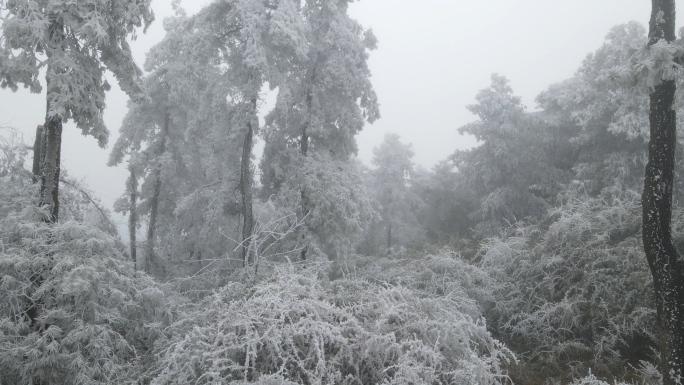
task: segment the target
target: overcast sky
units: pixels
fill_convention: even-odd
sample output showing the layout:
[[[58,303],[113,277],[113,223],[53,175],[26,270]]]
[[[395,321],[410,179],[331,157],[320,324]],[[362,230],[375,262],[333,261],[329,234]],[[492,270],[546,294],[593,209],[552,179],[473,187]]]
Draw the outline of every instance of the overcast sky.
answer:
[[[429,168],[458,149],[470,148],[476,144],[472,138],[459,136],[458,127],[476,119],[465,107],[473,102],[478,90],[488,87],[491,73],[503,74],[510,80],[515,94],[520,95],[530,110],[535,108],[534,97],[550,85],[570,77],[589,53],[600,47],[606,34],[612,26],[635,20],[646,26],[650,15],[650,0],[363,0],[352,5],[351,14],[365,26],[372,28],[379,41],[378,49],[371,54],[372,80],[380,101],[382,118],[373,125],[368,125],[358,138],[360,158],[369,165],[373,148],[380,144],[386,131],[398,133],[404,142],[413,144],[415,162]],[[100,149],[95,139],[83,137],[73,124],[63,127],[62,165],[74,176],[84,180],[108,207],[124,192],[125,168],[106,168],[109,149]],[[0,89],[0,126],[10,126],[21,130],[27,143],[33,140],[36,126],[44,121],[45,95],[30,95],[25,89],[16,93]],[[156,20],[145,35],[141,34],[132,45],[137,62],[142,66],[145,52],[163,37],[162,19],[171,14],[171,0],[153,0]],[[127,97],[116,86],[107,96],[106,124],[111,132],[110,147],[116,140],[119,126],[126,112]],[[182,5],[191,13],[196,12],[207,1],[185,0]],[[684,15],[682,2],[677,7],[678,15]]]

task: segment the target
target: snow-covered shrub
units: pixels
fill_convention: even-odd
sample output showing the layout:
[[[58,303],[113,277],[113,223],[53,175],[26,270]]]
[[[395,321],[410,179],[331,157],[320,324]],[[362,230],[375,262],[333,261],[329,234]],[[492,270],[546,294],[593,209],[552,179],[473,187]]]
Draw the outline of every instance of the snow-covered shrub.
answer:
[[[616,381],[609,383],[598,378],[589,369],[589,373],[585,376],[574,380],[570,385],[632,385],[636,384],[641,385],[662,385],[662,377],[659,371],[654,366],[647,362],[642,362],[640,366],[637,370],[637,376],[629,381],[627,382],[620,382]]]
[[[651,360],[651,349],[654,345],[654,310],[652,306],[652,281],[641,243],[639,193],[624,191],[593,198],[581,194],[550,211],[545,221],[539,224],[514,228],[505,236],[487,240],[481,251],[482,267],[490,272],[495,283],[496,306],[485,313],[495,335],[505,341],[521,358],[518,376],[524,378],[533,374],[542,378],[559,378],[565,381],[585,376],[590,366],[601,378],[617,379],[631,375],[641,360]]]
[[[159,335],[163,324],[169,321],[169,307],[162,289],[145,274],[136,274],[117,246],[117,239],[93,226],[73,221],[48,224],[43,221],[48,211],[34,206],[35,198],[29,194],[33,189],[23,190],[7,177],[0,177],[0,195],[10,199],[0,201],[0,210],[3,214],[0,224],[0,384],[104,384],[121,383],[139,370],[138,366]],[[31,179],[21,179],[28,186]]]
[[[414,291],[418,291],[427,296],[450,296],[461,304],[459,311],[469,315],[475,319],[480,318],[485,307],[493,306],[492,284],[490,275],[484,270],[463,259],[458,253],[444,249],[428,255],[412,252],[395,253],[389,258],[359,256],[335,262],[333,276],[341,275],[369,281],[381,285],[389,284],[409,288]]]
[[[508,381],[501,365],[514,359],[513,355],[487,332],[484,320],[462,312],[460,294],[431,295],[398,285],[386,284],[382,285],[362,279],[350,278],[328,279],[329,268],[325,265],[272,265],[262,270],[270,272],[258,277],[253,287],[238,283],[229,284],[204,303],[199,304],[192,320],[187,319],[169,330],[169,341],[160,348],[160,366],[153,384],[220,383],[239,381],[246,383],[272,383],[283,379],[297,383],[375,384],[444,383],[498,384]]]
[[[570,385],[610,385],[610,384],[606,382],[599,379],[595,376],[594,376],[590,370],[588,375],[579,379],[574,380]],[[620,385],[616,383],[615,385]]]

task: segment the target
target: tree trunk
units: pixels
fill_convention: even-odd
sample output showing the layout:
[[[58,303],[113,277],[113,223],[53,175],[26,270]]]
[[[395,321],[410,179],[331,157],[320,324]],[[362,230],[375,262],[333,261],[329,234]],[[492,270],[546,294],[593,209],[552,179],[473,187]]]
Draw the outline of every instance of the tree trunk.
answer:
[[[309,139],[308,130],[311,123],[311,112],[313,95],[312,94],[313,83],[316,70],[316,65],[314,65],[310,77],[311,83],[307,91],[306,98],[307,120],[302,130],[302,134],[300,140],[300,152],[303,158],[308,157]],[[305,191],[303,188],[300,192],[301,197],[300,204],[302,212],[302,221],[309,214],[308,203],[308,199]],[[306,260],[308,250],[308,246],[306,243],[306,231],[302,232],[302,239],[303,247],[300,253],[300,256],[303,261]],[[306,223],[304,223],[304,227],[306,228]]]
[[[302,135],[300,139],[300,152],[303,158],[307,158],[309,139],[307,132],[307,127],[305,126],[302,131]],[[308,214],[308,209],[306,191],[302,188],[300,192],[300,205],[302,213],[302,221]],[[302,239],[303,247],[300,253],[301,260],[305,261],[308,249],[306,242],[306,231],[301,234]],[[310,107],[311,99],[310,91],[307,95],[307,106]]]
[[[391,242],[392,238],[391,234],[392,232],[392,211],[391,209],[393,201],[392,196],[392,189],[388,188],[386,192],[386,196],[387,200],[386,199],[385,205],[384,214],[387,225],[387,248],[391,250],[392,244]]]
[[[33,160],[32,171],[34,183],[36,183],[41,180],[41,174],[42,176],[41,167],[42,161],[41,157],[43,142],[44,125],[38,125],[36,130],[36,134],[33,149]]]
[[[59,202],[58,198],[59,192],[60,165],[61,151],[62,121],[60,116],[54,116],[52,117],[47,117],[43,137],[44,139],[41,148],[41,153],[40,158],[42,162],[40,168],[42,171],[41,176],[40,205],[47,205],[49,208],[49,216],[47,220],[50,223],[56,223],[59,218]]]
[[[252,262],[253,252],[251,248],[252,238],[254,228],[253,209],[251,166],[251,158],[253,143],[254,128],[250,119],[247,124],[247,132],[243,143],[241,163],[240,184],[242,200],[242,214],[243,218],[242,239],[242,251],[243,267],[248,266]],[[251,106],[256,116],[256,98],[251,99]]]
[[[155,178],[153,188],[153,196],[151,197],[150,208],[150,216],[148,226],[145,259],[145,272],[150,273],[152,268],[152,264],[155,258],[154,250],[155,246],[155,233],[158,213],[159,199],[161,191],[161,167],[160,157],[164,154],[166,141],[168,134],[170,122],[170,117],[168,112],[166,112],[160,146],[157,152],[157,165],[155,171]]]
[[[135,271],[137,269],[137,245],[136,232],[138,215],[137,212],[137,196],[138,182],[137,177],[131,168],[127,188],[128,186],[130,200],[129,207],[129,229],[130,251],[130,256],[134,264]]]
[[[58,115],[50,115],[53,93],[60,91],[51,88],[51,79],[54,74],[62,70],[54,67],[53,51],[58,51],[64,37],[63,24],[51,16],[48,32],[50,39],[50,45],[46,51],[47,57],[47,71],[46,75],[47,91],[46,118],[43,132],[40,157],[41,184],[39,205],[47,205],[49,209],[49,215],[46,222],[55,223],[59,220],[59,203],[58,199],[60,168],[62,125],[62,117]]]
[[[664,385],[681,384],[684,379],[684,262],[673,244],[671,236],[671,214],[676,136],[676,114],[674,107],[676,84],[671,80],[666,80],[656,87],[650,98],[650,111],[649,115],[650,127],[649,157],[646,169],[642,199],[643,219],[643,242],[646,255],[653,278],[658,322],[658,332],[661,355],[661,369]],[[663,39],[672,43],[675,39],[674,29],[675,9],[674,0],[652,0],[652,12],[649,33],[649,46]]]

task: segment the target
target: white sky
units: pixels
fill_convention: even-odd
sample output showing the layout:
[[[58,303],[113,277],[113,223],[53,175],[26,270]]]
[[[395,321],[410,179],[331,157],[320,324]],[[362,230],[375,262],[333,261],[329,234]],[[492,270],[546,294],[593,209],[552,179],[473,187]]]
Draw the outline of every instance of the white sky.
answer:
[[[476,118],[465,108],[474,101],[475,93],[489,85],[490,75],[496,72],[509,78],[514,91],[530,109],[534,109],[534,97],[550,85],[570,77],[588,53],[600,47],[606,34],[612,26],[635,20],[646,26],[650,15],[650,0],[363,0],[352,5],[352,16],[374,31],[379,41],[379,48],[371,54],[370,63],[374,86],[380,101],[382,118],[373,125],[368,125],[358,138],[360,158],[369,165],[373,149],[388,131],[398,133],[404,142],[413,144],[416,163],[429,168],[458,149],[469,148],[476,144],[472,138],[460,136],[456,129]],[[123,193],[126,176],[125,167],[113,168],[106,167],[109,150],[100,149],[93,138],[82,136],[72,123],[63,127],[62,164],[73,176],[83,179],[108,207]],[[33,95],[22,89],[16,93],[0,89],[0,125],[19,129],[28,143],[32,143],[36,126],[45,120],[45,95]],[[145,52],[163,37],[162,19],[171,14],[171,0],[153,0],[156,20],[145,35],[141,34],[132,44],[137,62],[142,66]],[[107,96],[106,124],[111,132],[110,147],[116,140],[119,126],[126,112],[127,97],[115,85]],[[192,14],[207,1],[185,0],[182,5]],[[676,7],[679,14],[684,15],[682,2]]]

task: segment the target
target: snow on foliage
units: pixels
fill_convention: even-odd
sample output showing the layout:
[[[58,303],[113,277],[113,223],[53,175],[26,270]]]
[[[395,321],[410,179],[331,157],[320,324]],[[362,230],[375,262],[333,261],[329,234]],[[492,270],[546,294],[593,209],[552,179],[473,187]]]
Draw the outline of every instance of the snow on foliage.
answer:
[[[219,383],[237,381],[248,383],[268,383],[284,379],[297,383],[327,383],[350,384],[463,383],[496,384],[509,381],[502,367],[515,360],[511,352],[490,336],[476,306],[460,290],[438,295],[397,284],[372,282],[346,273],[336,279],[329,279],[336,268],[328,264],[282,265],[269,265],[252,286],[241,283],[230,283],[198,306],[191,320],[184,321],[169,329],[170,339],[160,350],[160,369],[152,384]],[[448,255],[434,258],[447,260],[453,257]]]
[[[44,70],[49,108],[48,117],[58,117],[64,120],[72,119],[85,135],[93,135],[102,147],[106,145],[109,133],[102,119],[102,113],[105,106],[105,93],[111,87],[104,78],[105,68],[113,73],[122,89],[132,97],[137,98],[141,96],[139,80],[141,72],[134,62],[127,39],[135,34],[136,27],[148,26],[154,17],[150,8],[150,0],[121,1],[93,0],[70,2],[51,0],[30,1],[26,0],[13,1],[1,0],[0,7],[3,17],[0,47],[0,87],[16,90],[21,83],[33,92],[39,92],[43,89],[38,78]]]
[[[589,366],[599,375],[616,378],[626,370],[630,373],[629,365],[638,366],[640,360],[651,360],[655,339],[653,327],[655,312],[651,305],[652,284],[640,240],[639,195],[629,191],[591,199],[580,189],[573,194],[570,188],[564,204],[550,211],[545,221],[539,224],[512,228],[507,236],[488,239],[481,251],[482,267],[492,274],[496,304],[486,315],[500,337],[514,350],[528,352],[522,356],[518,376],[531,375],[547,378],[561,375],[577,377],[585,374]]]
[[[65,384],[107,384],[124,382],[140,370],[139,366],[171,315],[165,294],[156,283],[144,274],[136,275],[118,247],[118,240],[94,226],[71,220],[49,225],[42,220],[48,215],[46,210],[34,206],[34,197],[29,194],[33,189],[20,188],[7,176],[1,176],[0,195],[8,199],[0,200],[0,210],[3,214],[0,224],[0,384],[56,383]]]
[[[297,232],[284,240],[278,247],[281,252],[298,249],[304,236],[312,258],[342,257],[353,252],[355,245],[359,243],[370,223],[377,215],[373,209],[356,164],[332,158],[323,153],[313,153],[309,156],[297,158],[298,165],[291,171],[292,177],[287,179],[274,200],[282,217],[297,211],[300,217],[288,216],[291,220],[284,224],[288,227],[297,221],[305,221],[306,225],[300,226]],[[306,195],[306,204],[309,209],[305,215],[301,213],[302,194]]]

